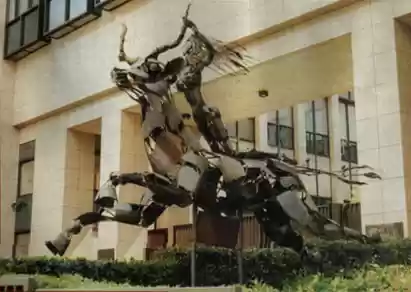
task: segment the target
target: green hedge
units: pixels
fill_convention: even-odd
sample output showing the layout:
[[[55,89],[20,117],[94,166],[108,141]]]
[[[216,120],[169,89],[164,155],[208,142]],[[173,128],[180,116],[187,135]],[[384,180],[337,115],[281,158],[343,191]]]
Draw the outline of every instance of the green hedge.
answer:
[[[337,273],[350,273],[353,269],[358,268],[370,263],[374,263],[384,266],[394,264],[411,264],[411,240],[403,240],[375,245],[366,245],[350,242],[327,242],[319,241],[310,243],[310,249],[321,254],[321,261],[308,260],[302,264],[298,255],[287,249],[260,249],[244,251],[243,256],[245,279],[248,284],[256,281],[279,287],[285,281],[301,275],[314,274],[319,272],[327,276],[331,276]],[[0,273],[44,274],[57,276],[67,274],[76,274],[97,281],[106,281],[118,283],[127,283],[131,285],[152,286],[164,285],[175,286],[187,286],[190,282],[190,258],[188,250],[171,249],[156,254],[157,260],[144,262],[135,260],[123,261],[90,261],[83,259],[45,258],[0,259]],[[199,248],[197,254],[197,285],[227,285],[237,283],[238,277],[236,252],[231,250],[212,248]]]

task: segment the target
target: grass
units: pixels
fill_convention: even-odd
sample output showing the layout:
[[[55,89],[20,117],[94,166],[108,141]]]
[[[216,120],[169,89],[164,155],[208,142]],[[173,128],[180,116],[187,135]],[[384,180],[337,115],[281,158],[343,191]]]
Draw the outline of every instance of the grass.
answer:
[[[356,271],[348,275],[333,277],[326,277],[319,274],[306,277],[302,277],[286,284],[281,291],[269,286],[256,283],[253,287],[246,291],[251,292],[322,292],[341,291],[339,292],[364,291],[385,291],[389,292],[396,291],[411,291],[411,267],[398,265],[394,266],[381,267],[375,265]]]
[[[320,274],[299,278],[285,284],[283,289],[279,290],[267,285],[256,283],[250,288],[245,288],[244,291],[249,292],[324,292],[340,291],[342,292],[361,291],[411,291],[411,266],[403,266],[399,265],[384,267],[374,265],[343,276],[343,271],[341,276],[333,277],[326,277]],[[125,284],[120,284],[109,282],[96,282],[77,275],[65,275],[60,277],[56,277],[43,275],[36,275],[35,277],[38,283],[38,288],[61,288],[59,289],[69,288],[73,289],[80,288],[87,289],[110,288],[137,288],[137,287]]]

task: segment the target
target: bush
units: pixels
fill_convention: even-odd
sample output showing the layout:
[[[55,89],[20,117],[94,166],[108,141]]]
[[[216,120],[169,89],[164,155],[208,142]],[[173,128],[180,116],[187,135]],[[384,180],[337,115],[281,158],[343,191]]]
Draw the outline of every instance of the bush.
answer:
[[[302,263],[299,256],[290,250],[281,248],[269,249],[256,249],[243,251],[244,280],[248,285],[256,281],[272,286],[279,287],[286,281],[302,276],[320,273],[325,277],[331,277],[336,274],[350,276],[353,270],[372,263],[384,266],[396,264],[411,264],[411,240],[406,240],[388,242],[376,245],[366,245],[354,242],[339,241],[331,242],[317,241],[309,243],[309,249],[321,255],[321,261],[312,261],[308,260]],[[190,251],[181,249],[168,249],[155,254],[157,260],[149,261],[91,261],[83,259],[50,258],[42,257],[36,258],[0,259],[0,272],[32,274],[39,274],[57,276],[68,274],[77,274],[82,277],[95,281],[102,282],[124,283],[135,286],[186,286],[190,284]],[[217,248],[198,248],[196,256],[197,264],[197,286],[209,286],[230,285],[238,282],[238,259],[236,251]]]

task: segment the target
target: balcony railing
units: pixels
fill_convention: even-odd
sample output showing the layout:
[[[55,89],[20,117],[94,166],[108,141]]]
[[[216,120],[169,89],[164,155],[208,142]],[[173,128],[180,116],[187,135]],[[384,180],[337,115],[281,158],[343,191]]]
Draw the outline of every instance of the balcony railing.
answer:
[[[268,145],[273,147],[277,147],[278,146],[277,135],[277,128],[279,131],[280,148],[286,149],[293,150],[294,148],[294,131],[293,127],[288,126],[284,125],[278,125],[274,123],[269,122],[267,125]]]
[[[341,159],[344,161],[353,163],[357,164],[358,162],[357,142],[351,141],[349,141],[345,139],[341,139]]]
[[[328,157],[330,156],[329,147],[329,137],[328,135],[306,131],[306,150],[308,154],[315,154],[319,156]]]
[[[248,215],[243,218],[243,249],[258,248],[266,248],[271,246],[272,242],[265,234],[253,215]],[[192,224],[185,224],[183,225],[177,225],[173,227],[173,240],[172,244],[174,247],[185,248],[190,248],[194,238],[193,233]],[[323,205],[318,205],[319,212],[326,217],[330,217],[337,222],[341,223],[343,212],[343,205],[336,203],[332,204],[330,199],[319,197],[313,200],[324,203]],[[148,252],[148,259],[152,259],[156,256],[154,251],[166,246],[167,238],[167,232],[164,230],[160,230],[156,233],[154,230],[149,233],[150,240],[147,246]],[[346,219],[344,225],[356,230],[361,231],[361,207],[359,203],[353,203],[348,206],[345,216]],[[238,238],[237,247],[240,245],[240,238]],[[212,231],[210,236],[214,236],[215,230]]]

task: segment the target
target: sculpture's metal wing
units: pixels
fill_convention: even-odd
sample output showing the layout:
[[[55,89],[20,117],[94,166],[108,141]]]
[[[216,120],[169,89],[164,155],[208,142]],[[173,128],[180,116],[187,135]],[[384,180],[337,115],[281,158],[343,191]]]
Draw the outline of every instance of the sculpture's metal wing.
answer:
[[[231,75],[244,74],[248,73],[250,66],[254,65],[255,61],[252,57],[248,55],[246,49],[238,45],[233,43],[229,44],[225,44],[221,41],[210,38],[210,42],[213,46],[215,51],[214,59],[211,65],[210,64],[211,69],[215,69],[220,72],[227,73]]]

